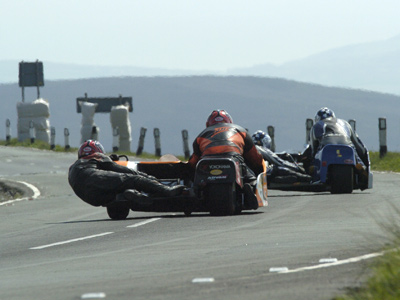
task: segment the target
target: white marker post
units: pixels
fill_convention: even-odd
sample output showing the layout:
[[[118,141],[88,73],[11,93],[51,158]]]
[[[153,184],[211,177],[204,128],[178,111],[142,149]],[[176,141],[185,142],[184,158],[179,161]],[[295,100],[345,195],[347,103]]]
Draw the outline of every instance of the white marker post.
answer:
[[[153,133],[155,140],[155,155],[161,157],[161,147],[160,136],[160,132],[159,128],[154,128],[154,132]]]
[[[9,143],[11,139],[11,132],[10,121],[8,118],[6,121],[6,142]]]
[[[275,147],[274,132],[274,128],[273,126],[269,126],[267,128],[267,132],[268,134],[271,138],[271,151],[275,152],[276,146]]]
[[[188,139],[188,131],[186,130],[182,130],[183,146],[185,158],[188,159],[190,156],[189,144]]]
[[[65,150],[66,150],[70,149],[69,138],[69,134],[70,136],[68,128],[64,128],[64,138]]]
[[[119,149],[120,138],[119,131],[119,127],[117,126],[113,128],[113,152],[117,152]]]
[[[314,123],[312,119],[308,118],[307,120],[306,118],[306,144],[309,144],[310,140],[310,132],[314,124],[312,123]]]
[[[380,152],[380,158],[381,158],[386,155],[387,151],[387,129],[386,118],[379,118],[379,134]]]
[[[139,140],[139,144],[137,149],[136,154],[138,156],[142,154],[144,146],[144,142],[147,129],[148,128],[141,127]]]
[[[51,127],[51,131],[50,144],[50,149],[53,150],[55,149],[55,140],[56,132],[55,127]]]

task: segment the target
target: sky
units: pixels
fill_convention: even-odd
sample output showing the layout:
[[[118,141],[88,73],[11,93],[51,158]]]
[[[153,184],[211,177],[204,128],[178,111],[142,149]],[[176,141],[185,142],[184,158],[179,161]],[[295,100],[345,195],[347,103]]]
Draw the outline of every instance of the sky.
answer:
[[[302,58],[330,49],[348,45],[388,39],[400,34],[400,0],[127,0],[0,0],[0,60],[46,61],[89,65],[128,66],[190,70],[204,70],[223,71],[230,68],[245,67],[267,63],[278,64]]]

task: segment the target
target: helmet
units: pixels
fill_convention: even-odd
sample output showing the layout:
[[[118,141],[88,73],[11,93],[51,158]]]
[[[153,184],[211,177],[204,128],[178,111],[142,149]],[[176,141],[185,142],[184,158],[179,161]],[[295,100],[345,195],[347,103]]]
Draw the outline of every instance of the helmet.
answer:
[[[260,130],[257,131],[252,134],[252,139],[255,145],[261,146],[268,149],[271,149],[271,145],[272,141],[271,137],[266,133]]]
[[[206,122],[206,127],[208,127],[214,125],[218,123],[233,123],[233,121],[230,115],[224,110],[221,110],[220,109],[212,111],[208,118]]]
[[[105,153],[104,147],[98,141],[94,140],[87,140],[81,145],[78,151],[78,158],[81,158],[98,152],[101,153]]]
[[[327,118],[331,118],[329,117],[335,118],[335,113],[330,109],[326,107],[324,107],[317,111],[317,112],[315,116],[315,122],[326,119]]]

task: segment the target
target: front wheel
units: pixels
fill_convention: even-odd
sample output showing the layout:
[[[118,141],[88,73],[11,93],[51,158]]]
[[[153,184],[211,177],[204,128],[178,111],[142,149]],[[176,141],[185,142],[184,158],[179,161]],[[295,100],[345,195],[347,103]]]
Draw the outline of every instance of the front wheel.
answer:
[[[332,165],[330,171],[330,176],[331,194],[339,194],[352,193],[354,186],[354,170],[353,166],[349,165]]]
[[[129,214],[130,208],[124,205],[111,205],[107,207],[107,212],[110,218],[114,220],[122,220],[126,219]]]
[[[221,183],[219,184],[209,184],[206,188],[206,197],[210,212],[211,215],[216,216],[233,215],[236,211],[236,194],[235,183]]]

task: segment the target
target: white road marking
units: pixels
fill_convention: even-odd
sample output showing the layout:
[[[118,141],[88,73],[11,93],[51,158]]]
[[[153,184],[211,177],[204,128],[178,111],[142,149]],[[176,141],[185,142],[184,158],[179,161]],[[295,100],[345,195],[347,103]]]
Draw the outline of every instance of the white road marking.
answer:
[[[319,261],[319,263],[331,263],[336,262],[339,260],[336,258],[321,258]]]
[[[59,242],[46,245],[35,247],[29,248],[35,250],[42,249],[46,248],[60,245],[75,242],[85,240],[97,237],[103,236],[114,233],[115,232],[107,232],[99,234],[83,237]]]
[[[99,299],[106,298],[106,294],[101,292],[102,293],[87,293],[82,295],[81,298],[82,299]]]
[[[209,278],[194,278],[192,281],[192,283],[210,283],[215,281],[213,277],[212,279],[211,277]]]
[[[152,222],[162,219],[160,218],[151,218],[151,219],[141,222],[131,225],[127,226],[127,228],[133,228],[138,227]]]
[[[26,186],[33,191],[33,196],[29,197],[20,198],[7,201],[3,202],[0,202],[0,206],[5,205],[11,204],[15,202],[27,200],[31,199],[35,199],[40,196],[40,192],[38,188],[37,188],[33,185],[29,183],[21,181],[15,181],[22,184]]]
[[[330,267],[345,264],[357,262],[368,259],[374,258],[379,256],[383,256],[384,252],[376,252],[378,253],[373,253],[360,256],[342,260],[339,260],[335,262],[327,263],[311,266],[305,267],[289,270],[278,272],[276,272],[280,274],[295,273],[304,271],[317,269]]]
[[[286,267],[271,267],[269,270],[269,272],[273,273],[277,272],[278,273],[288,271],[288,268]]]

